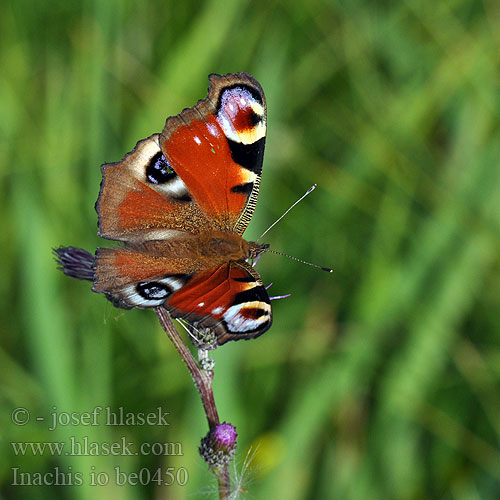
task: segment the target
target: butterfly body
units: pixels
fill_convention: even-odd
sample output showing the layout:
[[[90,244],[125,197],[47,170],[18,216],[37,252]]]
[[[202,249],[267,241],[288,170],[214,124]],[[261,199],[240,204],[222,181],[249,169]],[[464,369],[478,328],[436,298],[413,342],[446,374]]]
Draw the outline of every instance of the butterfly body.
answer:
[[[242,236],[253,214],[259,190],[266,133],[266,101],[260,84],[246,72],[227,76],[211,75],[208,96],[194,106],[167,120],[163,131],[138,142],[134,150],[117,163],[103,165],[101,189],[96,205],[99,221],[99,235],[105,238],[123,242],[121,247],[96,249],[94,291],[105,294],[117,307],[166,307],[173,317],[182,318],[194,325],[215,330],[219,345],[231,340],[255,338],[271,326],[272,318],[269,297],[257,273],[246,259],[258,257],[268,246],[244,240]]]
[[[243,262],[248,259],[256,257],[269,246],[247,241],[236,233],[226,232],[208,232],[193,236],[168,240],[149,240],[142,243],[131,243],[117,249],[99,248],[96,263],[96,278],[93,290],[97,292],[104,292],[113,286],[119,285],[119,277],[125,283],[131,279],[135,280],[154,279],[165,274],[166,267],[181,273],[190,275],[214,268],[233,262]]]

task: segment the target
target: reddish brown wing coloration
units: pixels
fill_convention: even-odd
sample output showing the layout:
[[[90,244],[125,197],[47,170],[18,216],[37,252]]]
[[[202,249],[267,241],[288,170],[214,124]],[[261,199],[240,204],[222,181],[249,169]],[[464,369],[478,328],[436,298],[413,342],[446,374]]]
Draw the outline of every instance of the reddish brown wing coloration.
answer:
[[[214,228],[208,217],[202,213],[197,203],[187,201],[189,194],[186,187],[166,163],[159,146],[159,135],[156,134],[137,143],[136,148],[119,162],[103,165],[101,169],[103,176],[100,194],[95,206],[99,217],[99,235],[105,238],[127,242],[182,237],[187,233],[196,234]],[[152,181],[161,179],[163,169],[163,177],[168,181],[161,183]]]
[[[216,330],[219,346],[229,340],[248,339],[257,337],[266,331],[271,325],[271,307],[268,295],[257,272],[245,262],[231,262],[215,269],[211,269],[192,278],[187,284],[172,295],[166,303],[166,307],[174,318],[183,318],[196,326],[211,327]]]
[[[128,298],[128,291],[122,292],[124,287],[142,281],[157,281],[179,273],[191,277],[210,269],[216,269],[228,262],[244,260],[249,253],[248,243],[235,233],[220,233],[208,232],[198,236],[187,236],[182,238],[159,240],[150,240],[139,243],[128,244],[123,247],[109,249],[105,248],[98,249],[95,267],[96,273],[93,290],[97,292],[113,293],[130,306],[143,307],[141,301],[135,303],[133,298]]]
[[[261,175],[266,133],[266,102],[260,84],[250,75],[242,73],[235,75],[211,75],[208,97],[192,108],[186,109],[180,114],[167,120],[160,138],[160,145],[165,156],[176,172],[184,181],[204,213],[217,223],[219,230],[232,230],[241,235],[251,219],[257,199]]]
[[[266,101],[258,81],[246,73],[225,76],[211,75],[208,96],[196,105],[167,120],[163,132],[140,141],[134,150],[117,163],[103,165],[101,191],[96,206],[99,217],[99,234],[105,238],[124,241],[126,247],[114,249],[98,249],[96,258],[94,291],[104,293],[116,305],[124,307],[156,307],[163,304],[175,318],[183,318],[195,326],[212,328],[216,331],[219,345],[229,340],[255,338],[268,329],[272,321],[270,301],[257,273],[244,260],[264,250],[262,246],[247,243],[241,236],[253,214],[259,190],[266,131]]]

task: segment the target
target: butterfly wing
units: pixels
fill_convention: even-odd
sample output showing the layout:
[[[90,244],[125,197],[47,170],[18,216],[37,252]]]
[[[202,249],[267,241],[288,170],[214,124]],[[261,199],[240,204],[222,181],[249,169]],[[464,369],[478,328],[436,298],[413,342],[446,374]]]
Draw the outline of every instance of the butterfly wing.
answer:
[[[229,340],[248,339],[257,337],[269,329],[272,323],[272,314],[269,296],[256,271],[245,262],[231,262],[218,268],[209,270],[193,278],[184,286],[170,296],[164,305],[173,317],[185,319],[196,327],[213,328],[217,335],[218,344],[221,345]]]
[[[98,218],[99,235],[108,239],[137,242],[147,240],[176,238],[191,234],[196,234],[212,227],[210,221],[201,211],[199,206],[192,197],[187,187],[165,159],[159,145],[159,135],[155,134],[148,138],[138,142],[134,150],[117,163],[106,164],[101,167],[103,177],[99,197],[96,203]]]
[[[119,162],[103,165],[101,189],[96,205],[99,221],[99,235],[105,238],[122,241],[138,241],[179,237],[186,233],[196,234],[209,230],[233,231],[241,235],[250,221],[257,200],[261,175],[266,133],[266,100],[260,84],[246,72],[227,76],[211,75],[208,96],[196,105],[167,120],[162,135],[156,134],[137,143],[136,148]]]
[[[178,115],[167,119],[164,129],[159,139],[161,148],[165,157],[188,188],[204,214],[217,225],[217,229],[233,231],[241,235],[250,221],[258,197],[266,135],[266,100],[260,84],[247,72],[223,76],[210,75],[210,85],[207,97],[192,108],[186,109]]]
[[[105,294],[116,305],[127,308],[136,307],[142,308],[155,307],[163,304],[168,297],[187,283],[197,271],[193,268],[193,264],[183,259],[147,251],[141,246],[136,248],[127,246],[120,248],[97,248],[95,264],[95,277],[93,291]]]
[[[211,75],[208,96],[196,105],[167,120],[163,131],[139,142],[120,162],[103,165],[101,189],[96,205],[99,218],[99,235],[105,238],[127,242],[124,248],[98,249],[96,257],[94,291],[104,293],[116,305],[123,307],[155,307],[163,304],[175,318],[183,318],[197,326],[215,328],[220,345],[229,340],[253,338],[263,333],[270,327],[272,320],[269,298],[257,272],[243,261],[232,261],[213,267],[200,265],[192,259],[176,258],[175,253],[152,251],[158,243],[177,243],[209,232],[224,232],[241,235],[249,223],[256,204],[260,182],[266,133],[266,101],[260,84],[246,72],[227,76]]]
[[[199,328],[213,328],[216,332],[219,346],[230,340],[249,339],[261,335],[271,326],[272,318],[270,300],[257,272],[245,262],[229,262],[218,267],[200,272],[193,270],[192,264],[184,262],[180,259],[157,256],[132,248],[117,248],[113,249],[99,249],[97,257],[97,278],[92,290],[105,293],[116,306],[127,308],[133,307],[146,308],[164,305],[174,318],[182,318]]]

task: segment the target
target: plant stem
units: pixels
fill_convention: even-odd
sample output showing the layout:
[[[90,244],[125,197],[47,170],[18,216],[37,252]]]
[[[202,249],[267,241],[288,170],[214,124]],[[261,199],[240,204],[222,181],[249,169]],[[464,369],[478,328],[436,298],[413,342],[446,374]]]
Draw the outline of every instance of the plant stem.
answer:
[[[210,430],[216,427],[220,422],[213,394],[212,381],[214,372],[201,370],[189,349],[183,341],[173,324],[171,319],[166,309],[161,306],[154,308],[162,327],[173,344],[181,356],[190,372],[200,396]],[[221,500],[229,498],[231,490],[229,471],[227,465],[216,474],[219,486],[219,495]]]

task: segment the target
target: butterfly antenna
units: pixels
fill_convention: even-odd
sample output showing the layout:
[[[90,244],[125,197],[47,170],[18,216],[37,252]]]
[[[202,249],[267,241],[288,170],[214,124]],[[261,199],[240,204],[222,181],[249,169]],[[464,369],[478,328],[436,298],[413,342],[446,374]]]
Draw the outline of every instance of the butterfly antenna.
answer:
[[[313,191],[317,186],[317,184],[314,184],[308,189],[306,193],[291,205],[273,224],[266,229],[256,241],[257,242],[268,232],[289,212],[301,201]]]
[[[267,249],[266,252],[275,254],[283,256],[299,262],[330,273],[333,273],[333,269],[331,268],[320,266],[301,259],[296,257],[285,254],[271,249]]]

